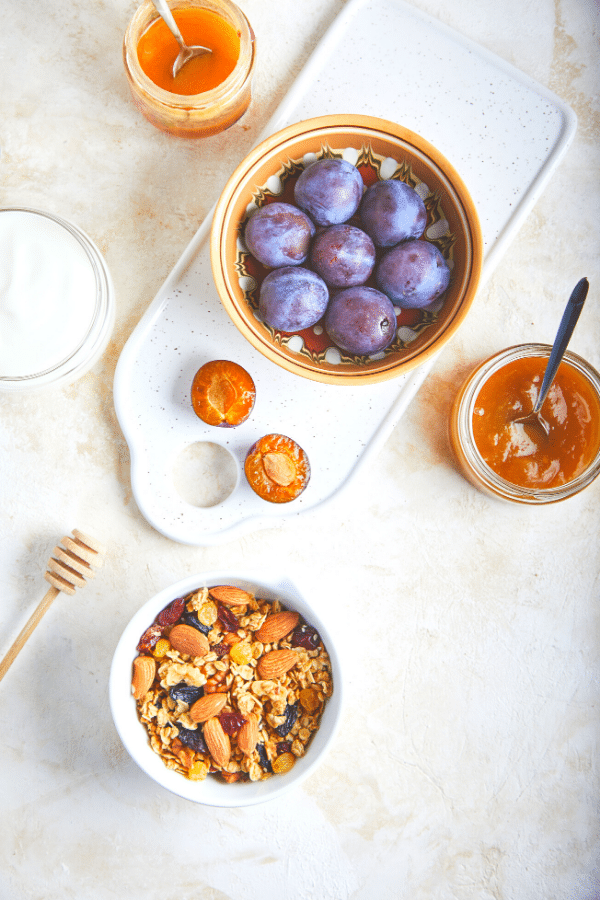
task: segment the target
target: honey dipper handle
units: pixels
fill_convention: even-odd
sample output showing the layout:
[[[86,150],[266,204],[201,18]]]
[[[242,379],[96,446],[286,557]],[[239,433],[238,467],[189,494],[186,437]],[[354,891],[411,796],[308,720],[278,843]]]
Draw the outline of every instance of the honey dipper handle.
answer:
[[[53,601],[60,592],[56,587],[50,587],[15,640],[13,644],[3,659],[0,663],[0,682],[10,667]]]

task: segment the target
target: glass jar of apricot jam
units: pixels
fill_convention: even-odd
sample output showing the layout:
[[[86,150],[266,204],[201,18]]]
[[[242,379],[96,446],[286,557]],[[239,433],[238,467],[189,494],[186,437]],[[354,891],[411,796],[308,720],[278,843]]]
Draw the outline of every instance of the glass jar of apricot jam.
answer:
[[[172,66],[180,48],[150,0],[144,0],[131,21],[125,35],[123,47],[124,67],[135,105],[154,126],[171,135],[189,138],[206,137],[223,131],[231,126],[246,112],[251,100],[251,85],[255,56],[255,37],[246,15],[230,0],[170,0],[169,5],[184,40],[188,46],[197,45],[208,47],[212,52],[185,64],[175,79],[172,75]]]
[[[539,427],[520,424],[513,421],[531,412],[537,398],[551,349],[550,345],[530,343],[509,348],[481,363],[462,385],[452,407],[449,432],[450,442],[463,473],[476,487],[494,496],[510,501],[533,505],[555,502],[573,496],[591,483],[600,473],[600,374],[581,357],[567,351],[541,410],[549,429],[547,436]]]

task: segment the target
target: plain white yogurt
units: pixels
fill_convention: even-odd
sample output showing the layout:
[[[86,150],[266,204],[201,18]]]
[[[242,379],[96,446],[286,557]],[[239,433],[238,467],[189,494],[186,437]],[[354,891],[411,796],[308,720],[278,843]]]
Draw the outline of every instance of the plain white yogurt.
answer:
[[[84,233],[66,221],[39,211],[27,209],[0,209],[0,389],[15,387],[25,382],[58,383],[69,375],[77,377],[104,347],[112,326],[112,288],[106,268],[97,250]]]

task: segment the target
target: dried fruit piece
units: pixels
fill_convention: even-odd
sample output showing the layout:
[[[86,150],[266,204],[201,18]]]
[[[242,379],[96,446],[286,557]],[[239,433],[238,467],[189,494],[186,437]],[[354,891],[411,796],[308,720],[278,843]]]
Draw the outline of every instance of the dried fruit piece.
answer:
[[[197,752],[206,753],[208,749],[201,729],[188,729],[178,724],[179,739],[181,743]]]
[[[291,644],[295,647],[303,647],[304,649],[311,650],[317,649],[320,642],[320,638],[318,632],[313,627],[306,624],[303,624],[295,630],[291,638]]]
[[[297,720],[298,714],[298,703],[291,704],[293,705],[288,704],[285,711],[285,721],[274,730],[282,737],[286,737],[289,732]]]
[[[161,638],[156,644],[153,650],[153,656],[156,658],[163,658],[166,654],[170,647],[170,643],[167,639]]]
[[[252,754],[258,742],[259,733],[257,717],[251,713],[239,730],[237,741],[239,749],[246,755]]]
[[[239,621],[229,608],[218,602],[217,610],[218,608],[218,620],[224,629],[231,632],[235,632],[240,628]]]
[[[221,767],[226,765],[229,761],[231,753],[231,746],[229,738],[225,733],[219,720],[217,717],[212,717],[205,722],[203,730],[205,740],[210,754],[216,765]]]
[[[156,672],[156,664],[154,658],[149,656],[137,656],[133,662],[132,685],[132,692],[135,700],[141,700],[151,688]]]
[[[310,465],[306,453],[293,439],[280,434],[270,434],[264,436],[254,443],[247,454],[244,467],[247,480],[251,487],[262,499],[276,503],[288,502],[298,497],[306,487],[310,478]]]
[[[273,643],[280,640],[290,633],[296,626],[299,620],[299,613],[289,610],[285,610],[267,616],[262,625],[256,632],[256,638],[263,643]]]
[[[273,771],[272,765],[269,759],[267,754],[266,749],[263,743],[258,743],[256,746],[256,750],[258,755],[259,761],[260,766],[265,772],[272,773]]]
[[[248,641],[239,641],[231,646],[230,655],[231,660],[238,665],[247,665],[253,657],[252,648]]]
[[[219,714],[218,718],[226,735],[232,735],[239,731],[245,722],[245,718],[241,714],[230,711],[224,711]]]
[[[220,427],[234,427],[246,421],[254,406],[256,391],[253,380],[247,371],[237,363],[226,360],[213,360],[203,365],[196,373],[192,383],[191,400],[195,413],[207,424]]]
[[[143,653],[150,653],[161,637],[163,630],[162,626],[156,623],[154,623],[143,633],[137,646],[137,650]]]
[[[181,597],[174,600],[157,615],[157,623],[164,627],[169,625],[173,625],[181,616],[184,611],[185,605],[185,598]]]
[[[174,625],[174,627],[169,634],[169,639],[173,647],[180,653],[194,657],[201,657],[206,655],[210,651],[210,647],[207,637],[192,626],[185,624]]]
[[[275,759],[272,765],[273,772],[277,774],[284,774],[291,770],[296,761],[296,758],[292,752],[284,752]]]
[[[227,694],[215,692],[206,694],[195,702],[189,711],[190,718],[195,722],[204,722],[220,713],[227,701]]]
[[[214,599],[227,606],[245,606],[252,600],[252,596],[249,592],[237,587],[225,585],[220,585],[209,588],[209,593]]]
[[[300,704],[305,711],[311,715],[318,711],[321,705],[321,701],[319,700],[318,693],[314,688],[307,688],[299,691],[299,700]]]
[[[210,631],[212,626],[202,624],[199,620],[196,612],[187,613],[187,612],[182,615],[182,622],[191,626],[195,628],[207,636]]]
[[[260,658],[257,667],[258,673],[263,680],[274,680],[279,678],[292,668],[298,661],[299,657],[296,651],[289,649],[283,649],[269,651]]]
[[[169,696],[176,702],[181,701],[190,705],[196,702],[203,695],[203,688],[190,685],[183,681],[173,686],[169,690]]]

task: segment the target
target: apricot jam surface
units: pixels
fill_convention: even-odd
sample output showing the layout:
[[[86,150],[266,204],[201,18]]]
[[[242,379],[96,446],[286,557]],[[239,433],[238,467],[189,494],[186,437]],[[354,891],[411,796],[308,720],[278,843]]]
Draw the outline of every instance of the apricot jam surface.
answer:
[[[231,24],[211,10],[195,7],[173,10],[173,15],[187,46],[201,45],[213,51],[190,60],[182,68],[175,79],[172,74],[173,64],[179,52],[179,45],[162,19],[155,20],[140,38],[137,49],[139,63],[143,71],[158,87],[175,94],[192,95],[212,90],[224,81],[235,68],[240,52],[240,36]]]
[[[540,428],[514,423],[514,419],[530,414],[536,401],[547,362],[546,357],[524,357],[512,361],[492,374],[480,390],[475,401],[473,417],[473,435],[480,454],[491,469],[508,482],[526,488],[548,488],[560,486],[574,479],[584,471],[597,454],[600,446],[600,403],[597,395],[587,379],[574,367],[563,360],[540,412],[550,427],[547,437]]]

